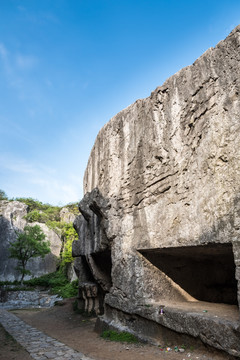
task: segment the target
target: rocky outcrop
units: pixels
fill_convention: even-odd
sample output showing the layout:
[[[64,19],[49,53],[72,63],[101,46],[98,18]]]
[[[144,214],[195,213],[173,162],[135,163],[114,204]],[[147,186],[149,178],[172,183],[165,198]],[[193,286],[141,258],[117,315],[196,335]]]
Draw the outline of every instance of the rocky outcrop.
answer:
[[[212,322],[202,327],[207,330],[202,333],[191,325],[194,321],[185,321],[183,316],[176,317],[167,307],[174,303],[206,302],[225,303],[237,308],[240,302],[240,117],[240,25],[226,39],[207,51],[192,65],[183,69],[170,78],[147,98],[139,100],[113,117],[99,132],[90,156],[84,178],[85,195],[79,206],[83,217],[75,223],[80,238],[74,245],[74,255],[80,257],[85,267],[86,276],[91,277],[104,294],[105,311],[101,321],[117,325],[123,324],[128,315],[134,319],[134,315],[173,330],[201,338],[204,342],[240,357],[239,340],[239,319],[237,314],[234,324],[229,321],[229,341],[221,341],[222,335]],[[166,308],[165,317],[159,317],[159,309],[163,304]],[[134,331],[133,320],[125,325]],[[155,311],[146,311],[145,306],[153,306]],[[202,313],[198,321],[205,321]],[[209,326],[213,326],[212,331],[208,333]]]
[[[24,218],[27,213],[27,205],[17,201],[0,201],[0,281],[13,281],[19,279],[19,274],[15,269],[18,260],[13,259],[9,259],[9,247],[10,243],[15,241],[17,236],[16,232],[22,230],[26,224],[26,220]],[[59,257],[62,245],[60,237],[52,230],[42,223],[32,223],[28,225],[39,225],[45,234],[46,235],[46,239],[50,241],[51,254],[46,255],[44,259],[38,258],[30,259],[27,267],[35,277],[40,276],[46,273],[54,272],[56,269],[57,261],[57,257]],[[25,279],[30,278],[26,276]]]
[[[67,207],[63,207],[60,212],[60,216],[61,222],[72,223],[74,222],[76,216],[70,211],[69,210]]]
[[[9,291],[3,287],[0,290],[0,309],[13,309],[40,308],[53,307],[56,302],[63,300],[63,298],[57,295],[50,295],[48,292],[35,290],[36,291]]]

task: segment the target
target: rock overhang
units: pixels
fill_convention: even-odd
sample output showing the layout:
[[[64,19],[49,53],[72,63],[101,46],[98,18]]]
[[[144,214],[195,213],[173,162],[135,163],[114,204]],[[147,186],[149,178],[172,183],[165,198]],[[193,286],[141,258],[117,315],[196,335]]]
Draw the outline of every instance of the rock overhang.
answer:
[[[240,102],[239,98],[240,78],[240,25],[226,39],[203,54],[193,65],[181,70],[153,92],[149,98],[139,100],[119,113],[106,124],[98,135],[91,153],[84,178],[85,202],[90,210],[92,222],[89,230],[79,241],[80,249],[78,255],[89,256],[108,250],[111,258],[111,288],[106,293],[104,306],[133,314],[136,307],[140,302],[160,304],[172,300],[180,302],[193,300],[199,294],[192,296],[169,276],[169,272],[182,272],[184,279],[188,276],[185,265],[191,261],[190,273],[195,267],[197,253],[200,260],[199,268],[207,266],[205,275],[214,268],[216,282],[214,288],[225,289],[235,306],[240,300],[240,173],[239,169],[240,159]],[[101,206],[90,206],[96,193],[101,194]],[[169,249],[175,249],[174,260],[178,266],[171,266]],[[221,272],[229,275],[224,282],[219,281]],[[181,251],[187,251],[189,256],[181,260]],[[109,308],[105,315],[105,321],[111,317]],[[168,249],[165,254],[168,258],[164,264],[163,249]],[[149,261],[144,254],[150,257],[155,255],[155,260]],[[231,290],[227,289],[228,280],[231,284]],[[205,284],[201,275],[202,289]],[[228,302],[226,295],[223,302]],[[224,350],[229,351],[226,344]],[[99,277],[94,279],[99,282]],[[147,315],[142,311],[142,316]]]

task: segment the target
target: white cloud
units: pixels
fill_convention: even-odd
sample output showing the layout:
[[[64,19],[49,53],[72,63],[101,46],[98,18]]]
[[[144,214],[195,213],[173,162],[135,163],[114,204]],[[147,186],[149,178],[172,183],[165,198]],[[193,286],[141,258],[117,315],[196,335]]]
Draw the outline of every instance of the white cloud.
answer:
[[[63,173],[59,174],[57,170],[41,164],[34,164],[24,159],[14,157],[8,154],[0,155],[0,165],[1,173],[4,178],[8,179],[6,184],[1,183],[1,187],[8,193],[11,185],[11,192],[13,197],[17,197],[21,196],[26,197],[33,197],[43,202],[57,205],[61,204],[62,205],[72,202],[79,201],[82,194],[81,182],[78,176],[65,174],[63,168]]]
[[[39,194],[38,198],[42,201],[41,199],[47,199],[43,202],[48,202],[52,204],[67,204],[67,203],[79,201],[81,196],[80,191],[80,186],[71,183],[66,185],[65,181],[68,182],[67,178],[61,180],[57,178],[47,176],[41,178],[38,176],[33,177],[28,181],[32,184],[37,185],[38,193]],[[44,176],[43,174],[40,175]]]
[[[20,99],[25,99],[26,83],[24,76],[25,72],[34,69],[39,64],[39,59],[35,56],[30,54],[26,55],[21,53],[15,54],[9,51],[3,43],[0,43],[0,58],[2,65],[2,67],[5,73],[5,78],[9,86],[17,90],[17,93]]]
[[[12,157],[5,154],[5,156],[3,155],[0,156],[0,166],[2,169],[2,170],[6,169],[5,170],[20,174],[30,174],[34,173],[34,167],[30,164],[28,163],[24,160],[23,159],[11,158]]]
[[[6,117],[4,117],[0,115],[0,134],[4,135],[9,137],[9,141],[14,141],[14,139],[20,139],[26,143],[31,144],[33,144],[33,138],[29,136],[25,128],[15,121],[13,121]]]

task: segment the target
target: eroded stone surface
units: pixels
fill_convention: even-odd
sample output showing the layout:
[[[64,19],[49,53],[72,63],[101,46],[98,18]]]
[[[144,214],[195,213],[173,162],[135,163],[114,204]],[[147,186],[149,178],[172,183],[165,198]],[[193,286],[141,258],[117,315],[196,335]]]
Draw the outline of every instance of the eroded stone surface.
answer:
[[[67,207],[65,207],[61,209],[60,214],[60,218],[62,222],[71,223],[73,223],[75,219],[76,216],[71,212],[69,210]]]
[[[62,299],[59,295],[51,295],[47,292],[41,291],[11,291],[1,286],[0,293],[0,309],[13,309],[32,308],[53,307],[57,301],[61,301]]]
[[[84,178],[85,195],[79,206],[84,217],[75,224],[79,234],[79,241],[75,243],[74,255],[85,258],[96,283],[101,285],[101,270],[110,263],[99,256],[100,252],[109,251],[111,255],[110,288],[105,287],[105,303],[109,308],[117,309],[133,315],[137,304],[148,304],[172,301],[195,301],[194,296],[183,288],[164,272],[159,261],[152,262],[143,253],[166,248],[202,247],[217,244],[229,244],[230,255],[223,258],[227,264],[227,271],[231,268],[233,281],[229,293],[234,293],[228,303],[240,303],[240,147],[240,102],[239,98],[240,82],[240,25],[226,39],[204,53],[194,64],[183,69],[169,79],[146,99],[139,100],[113,117],[99,132],[90,156]],[[219,260],[221,256],[212,246],[215,258],[213,270],[211,262],[203,254],[198,258],[191,252],[192,265],[188,272],[195,281],[197,288],[199,273],[196,269],[207,264],[209,271],[222,272]],[[214,277],[208,286],[210,291],[230,286],[222,277]],[[230,346],[226,342],[223,346],[225,351],[237,351],[240,357],[238,345],[233,341]],[[187,258],[174,271],[183,272],[184,266],[189,263]],[[216,337],[211,343],[214,347],[222,337],[215,332]],[[90,257],[95,263],[95,274],[90,265]],[[209,343],[208,335],[201,340]],[[142,312],[142,317],[149,318],[146,312]],[[97,193],[96,207],[92,205]],[[171,327],[167,321],[164,326]],[[239,328],[235,330],[240,337]],[[105,322],[109,321],[106,313]],[[199,263],[194,267],[194,261]]]

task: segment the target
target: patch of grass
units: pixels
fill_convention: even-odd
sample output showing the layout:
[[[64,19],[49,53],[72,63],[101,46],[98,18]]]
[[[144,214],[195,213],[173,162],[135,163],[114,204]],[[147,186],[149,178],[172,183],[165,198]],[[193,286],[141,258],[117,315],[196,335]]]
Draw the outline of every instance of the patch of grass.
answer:
[[[101,337],[107,340],[121,342],[134,343],[138,342],[137,338],[133,335],[127,332],[119,332],[111,330],[106,330],[108,331],[103,331],[103,334],[102,332]]]
[[[52,294],[56,294],[64,298],[68,298],[77,296],[78,290],[78,280],[76,280],[70,283],[66,276],[63,272],[59,271],[53,273],[44,275],[38,278],[31,279],[24,282],[25,285],[27,285],[35,287],[39,286],[47,288],[49,288]]]
[[[63,286],[56,286],[51,288],[51,293],[56,294],[64,298],[69,298],[77,296],[78,290],[77,286],[74,281],[73,283],[68,283]]]
[[[52,294],[56,294],[64,298],[69,298],[77,296],[78,292],[78,279],[70,283],[67,277],[63,271],[56,271],[56,272],[44,275],[40,277],[24,281],[24,286],[19,286],[21,283],[16,281],[12,282],[0,282],[0,286],[6,286],[10,285],[13,287],[7,287],[6,291],[32,291],[39,287],[46,288],[44,289],[49,289]]]
[[[64,274],[60,272],[56,272],[48,274],[47,274],[40,277],[31,279],[23,282],[25,283],[23,284],[35,287],[39,286],[48,288],[51,287],[60,286],[64,286],[68,281]]]
[[[9,285],[20,285],[20,281],[14,280],[16,281],[0,281],[0,286]]]
[[[36,289],[33,287],[28,287],[24,286],[26,287],[22,286],[24,287],[20,286],[15,286],[17,287],[7,288],[7,291],[33,291]]]

